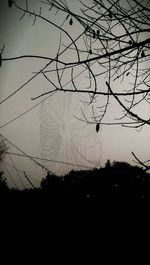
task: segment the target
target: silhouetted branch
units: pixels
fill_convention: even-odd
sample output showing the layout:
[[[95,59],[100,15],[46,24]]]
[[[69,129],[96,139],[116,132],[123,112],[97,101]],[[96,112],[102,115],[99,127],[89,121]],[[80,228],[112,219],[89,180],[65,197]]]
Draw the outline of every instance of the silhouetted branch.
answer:
[[[143,125],[146,124],[150,125],[150,119],[146,120],[145,120],[141,117],[140,117],[136,114],[131,111],[129,111],[131,110],[127,108],[119,99],[113,92],[111,88],[107,82],[106,80],[106,84],[111,94],[112,94],[119,104],[127,113],[128,114],[132,117],[136,119],[137,121],[141,121]]]
[[[36,188],[31,181],[26,174],[25,170],[24,173],[24,175],[25,177],[32,187],[34,190]]]
[[[133,151],[132,154],[138,163],[139,164],[145,168],[145,172],[146,171],[150,170],[150,166],[147,166],[146,163],[142,162],[134,153]]]
[[[116,96],[120,105],[126,112],[120,119],[124,119],[128,113],[133,118],[140,120],[142,125],[146,123],[149,124],[149,120],[142,118],[131,110],[137,106],[145,102],[149,103],[149,94],[150,90],[149,83],[149,69],[145,68],[144,63],[149,60],[150,38],[145,34],[150,32],[150,20],[148,19],[149,11],[148,5],[144,8],[143,4],[134,1],[125,5],[118,0],[116,1],[111,0],[104,3],[101,1],[94,1],[94,3],[87,3],[83,1],[77,2],[81,6],[80,13],[76,12],[69,7],[69,2],[63,1],[41,1],[41,5],[48,5],[50,14],[56,11],[55,16],[61,13],[63,23],[55,22],[42,14],[42,6],[38,12],[31,11],[26,0],[24,8],[15,1],[13,1],[13,6],[23,13],[21,20],[27,14],[34,18],[33,23],[38,19],[54,27],[67,37],[65,45],[60,37],[59,47],[54,58],[37,55],[23,55],[12,58],[1,58],[1,62],[19,59],[18,60],[27,58],[48,60],[44,67],[17,89],[0,102],[1,104],[8,100],[25,87],[29,83],[39,75],[42,74],[49,83],[50,88],[48,91],[32,98],[33,100],[55,91],[66,91],[76,93],[84,93],[89,95],[89,100],[85,100],[85,104],[96,103],[96,96],[106,96],[105,107],[101,109],[101,113],[99,122],[104,118],[107,112],[108,102],[111,106],[110,96]],[[129,82],[128,90],[124,91],[114,91],[112,95],[109,90],[106,91],[104,86],[99,78],[103,79],[107,78],[109,85],[111,80],[119,82],[120,78],[130,80],[131,76],[133,77],[133,82]],[[77,84],[74,73],[75,67],[80,70],[80,78],[86,79],[85,73],[88,73],[89,84],[81,89]],[[64,88],[62,77],[69,76],[72,89]],[[78,36],[74,38],[74,32],[76,24],[80,25],[81,30]],[[70,49],[74,51],[74,55],[67,61],[65,55]],[[59,86],[47,75],[52,72],[54,73]],[[73,28],[70,33],[65,27],[68,25]],[[119,98],[121,96],[125,97],[124,105]],[[61,46],[66,47],[60,52]],[[60,63],[64,67],[59,67]],[[53,85],[54,89],[50,89]]]

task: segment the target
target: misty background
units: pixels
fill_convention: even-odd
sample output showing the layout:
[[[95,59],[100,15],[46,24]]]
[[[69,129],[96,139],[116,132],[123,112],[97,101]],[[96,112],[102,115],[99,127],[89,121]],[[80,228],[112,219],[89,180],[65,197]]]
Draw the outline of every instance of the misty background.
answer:
[[[82,101],[87,99],[84,94],[78,95],[67,93],[57,93],[49,95],[48,100],[46,97],[32,101],[31,98],[49,90],[49,85],[43,77],[39,76],[20,90],[17,94],[0,105],[0,133],[27,154],[34,157],[43,157],[54,160],[56,162],[51,162],[40,160],[41,164],[58,174],[64,174],[73,168],[80,169],[95,167],[99,167],[105,164],[107,159],[121,161],[126,161],[132,164],[133,157],[131,153],[133,151],[142,161],[147,160],[150,154],[150,144],[149,129],[146,124],[141,131],[134,129],[122,127],[121,125],[101,125],[98,133],[96,133],[95,124],[85,124],[74,117],[82,118],[81,107],[83,107],[85,112],[92,116],[90,109],[85,107]],[[7,5],[7,1],[2,0],[0,3],[0,43],[1,47],[5,44],[3,56],[7,58],[30,54],[54,57],[52,56],[57,53],[60,38],[59,31],[54,27],[38,19],[33,27],[33,17],[25,16],[23,19],[19,20],[22,14],[13,7],[10,10]],[[45,61],[35,60],[31,58],[19,59],[21,60],[7,61],[3,62],[3,66],[0,70],[0,99],[2,100],[25,82],[46,63]],[[45,172],[45,171],[29,159],[22,156],[8,155],[6,153],[3,166],[7,176],[8,183],[10,186],[14,185],[8,174],[15,175],[15,179],[16,185],[22,188],[22,184],[16,172],[20,172],[20,178],[24,169],[28,175],[33,177],[33,183],[38,186]],[[119,117],[120,111],[116,102],[112,100],[114,114],[108,107],[107,121],[111,120],[112,116]],[[41,4],[35,0],[28,3],[31,8],[36,11],[39,10]],[[122,86],[122,89],[127,89],[128,83],[126,80],[120,84],[116,82],[116,89]],[[80,8],[73,0],[68,2],[71,8],[76,11]],[[9,152],[16,153],[21,153],[8,142]],[[86,81],[79,77],[77,83],[82,87],[86,87]],[[77,23],[73,33],[74,36],[78,35],[81,29]],[[42,99],[43,101],[39,105],[15,120],[14,119],[31,108],[38,104]],[[47,16],[48,12],[46,6],[42,8],[42,14]],[[66,55],[68,59],[73,58],[73,54],[70,50]],[[141,112],[149,114],[149,107],[144,107]],[[54,15],[51,20],[57,21],[59,17]],[[71,32],[70,27],[66,25],[66,31]],[[98,105],[102,99],[98,97],[96,104]],[[29,185],[23,177],[24,186]],[[18,4],[25,5],[23,0]],[[61,24],[62,18],[60,14],[59,19]],[[69,81],[66,76],[66,83]],[[66,87],[70,87],[69,82]],[[64,43],[68,41],[63,39]],[[62,163],[57,162],[66,162],[66,164]],[[98,81],[103,83],[103,80]]]

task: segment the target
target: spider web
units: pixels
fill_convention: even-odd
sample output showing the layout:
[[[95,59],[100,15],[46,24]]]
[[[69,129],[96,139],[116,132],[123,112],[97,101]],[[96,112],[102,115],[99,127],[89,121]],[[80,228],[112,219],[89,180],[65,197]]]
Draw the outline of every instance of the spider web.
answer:
[[[77,170],[88,168],[100,166],[101,154],[102,153],[100,139],[100,134],[95,133],[95,124],[85,123],[78,120],[73,115],[80,116],[79,112],[81,103],[79,96],[74,94],[68,93],[62,93],[60,92],[43,102],[41,107],[40,128],[40,154],[43,159],[52,160],[54,161],[44,161],[44,165],[51,171],[58,175],[64,175],[72,169]]]

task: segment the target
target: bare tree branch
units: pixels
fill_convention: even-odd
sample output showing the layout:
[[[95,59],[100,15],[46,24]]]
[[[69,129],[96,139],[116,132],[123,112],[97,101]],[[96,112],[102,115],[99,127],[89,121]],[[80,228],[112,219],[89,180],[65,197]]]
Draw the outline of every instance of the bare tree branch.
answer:
[[[73,10],[68,0],[45,0],[40,2],[40,7],[37,12],[30,9],[27,1],[24,2],[24,9],[18,1],[10,1],[9,6],[17,9],[20,13],[20,20],[23,20],[27,14],[31,17],[34,28],[36,28],[38,19],[47,25],[54,28],[61,37],[55,54],[51,56],[27,54],[9,58],[4,56],[4,44],[0,52],[0,66],[11,61],[31,59],[37,63],[42,60],[45,64],[40,70],[36,72],[18,88],[14,88],[13,92],[0,101],[1,104],[12,98],[40,75],[45,80],[48,85],[47,91],[30,98],[33,100],[37,99],[48,94],[52,94],[60,91],[65,92],[76,93],[85,95],[85,99],[81,102],[91,107],[91,116],[84,112],[82,107],[80,110],[82,116],[76,118],[87,123],[95,123],[97,133],[101,124],[118,124],[132,128],[141,128],[146,125],[150,125],[150,120],[149,113],[142,113],[138,110],[150,105],[150,69],[149,65],[150,55],[150,3],[148,0],[144,5],[140,0],[126,1],[116,0],[97,1],[99,0],[89,1],[83,0],[75,1],[79,7]],[[120,112],[119,118],[114,115],[113,120],[107,123],[105,119],[108,112],[108,105],[110,113],[114,113],[112,102],[114,98],[118,104]],[[48,14],[44,13],[44,8],[47,8]],[[113,121],[118,118],[120,122]],[[138,159],[134,156],[139,163]]]

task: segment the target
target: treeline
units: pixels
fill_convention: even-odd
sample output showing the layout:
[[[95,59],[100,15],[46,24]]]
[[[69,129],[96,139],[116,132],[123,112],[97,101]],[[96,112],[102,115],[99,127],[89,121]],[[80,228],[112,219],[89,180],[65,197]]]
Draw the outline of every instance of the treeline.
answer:
[[[133,166],[128,163],[115,161],[111,163],[109,159],[104,166],[98,169],[75,171],[73,170],[64,176],[59,176],[49,173],[42,180],[39,188],[35,188],[36,190],[51,191],[56,188],[71,188],[71,187],[75,188],[79,187],[83,190],[89,186],[91,187],[95,186],[95,190],[100,184],[104,185],[108,188],[109,187],[116,187],[120,188],[120,187],[124,188],[129,184],[134,183],[137,188],[136,183],[141,191],[145,192],[145,189],[149,183],[150,178],[150,174],[145,172],[142,168],[137,166]],[[6,190],[10,190],[7,184],[6,180],[4,176],[4,172],[0,172],[0,187],[1,193]],[[32,185],[28,190],[34,192]],[[11,188],[12,192],[16,190],[15,188]]]
[[[27,261],[33,259],[34,263],[40,260],[41,264],[47,264],[46,260],[51,264],[100,264],[103,258],[107,261],[120,261],[120,265],[125,260],[133,262],[136,260],[147,258],[149,249],[149,244],[147,241],[150,235],[149,223],[150,181],[150,174],[146,173],[143,169],[136,166],[132,166],[124,162],[112,162],[108,161],[103,168],[86,171],[72,171],[64,177],[59,177],[49,174],[41,181],[41,186],[36,189],[31,188],[21,191],[13,189],[8,189],[5,181],[1,179],[1,212],[1,230],[2,254],[7,259],[7,252],[11,253],[11,259],[16,262],[19,256],[23,257]],[[16,250],[16,256],[13,255]]]

